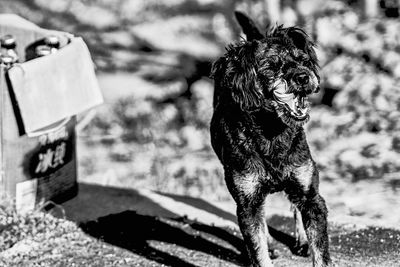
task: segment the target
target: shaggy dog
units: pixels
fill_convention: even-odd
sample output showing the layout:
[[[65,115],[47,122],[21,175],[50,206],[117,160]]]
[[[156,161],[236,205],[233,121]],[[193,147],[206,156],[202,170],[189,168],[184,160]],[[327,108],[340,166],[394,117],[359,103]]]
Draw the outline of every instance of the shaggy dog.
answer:
[[[242,13],[236,12],[236,16],[247,38],[235,44],[228,46],[226,53],[214,63],[212,75],[215,82],[214,103],[214,112],[211,124],[211,137],[212,147],[223,165],[227,187],[237,205],[237,217],[249,257],[252,266],[273,266],[268,253],[268,230],[264,210],[266,195],[283,190],[296,209],[297,225],[301,227],[297,235],[297,246],[300,254],[307,250],[307,237],[310,247],[314,266],[328,266],[331,262],[328,249],[327,218],[327,209],[325,203],[318,190],[319,183],[318,172],[307,143],[303,125],[309,120],[307,95],[317,92],[319,85],[318,65],[313,43],[302,29],[295,27],[286,28],[278,26],[262,35],[251,20]]]

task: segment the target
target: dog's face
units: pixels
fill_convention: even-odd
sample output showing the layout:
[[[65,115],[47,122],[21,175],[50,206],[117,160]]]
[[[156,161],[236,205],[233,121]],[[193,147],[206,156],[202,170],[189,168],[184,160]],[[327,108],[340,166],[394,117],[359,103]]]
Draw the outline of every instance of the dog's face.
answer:
[[[259,42],[255,58],[257,63],[257,79],[265,100],[274,106],[275,110],[285,123],[290,124],[301,124],[307,121],[309,109],[308,95],[319,91],[319,78],[317,61],[312,42],[309,41],[305,32],[298,28],[277,28],[272,34]]]
[[[225,55],[216,62],[213,67],[213,76],[217,87],[222,91],[221,96],[226,102],[230,96],[232,101],[240,106],[242,110],[252,111],[263,108],[275,111],[286,125],[302,125],[308,120],[309,104],[307,96],[319,90],[319,80],[317,59],[314,49],[314,45],[304,31],[297,27],[284,28],[280,25],[268,33],[265,37],[259,34],[256,38],[247,35],[248,40],[229,46]]]

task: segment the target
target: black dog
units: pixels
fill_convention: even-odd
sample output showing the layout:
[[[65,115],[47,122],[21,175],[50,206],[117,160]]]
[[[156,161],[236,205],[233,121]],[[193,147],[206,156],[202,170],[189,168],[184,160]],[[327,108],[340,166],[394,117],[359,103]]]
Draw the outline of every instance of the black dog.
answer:
[[[313,43],[302,29],[295,27],[286,28],[279,26],[262,35],[251,20],[237,11],[236,16],[248,39],[229,46],[226,53],[214,63],[212,76],[215,81],[214,104],[214,112],[211,124],[211,138],[213,148],[224,167],[227,186],[237,205],[238,222],[245,241],[250,260],[252,266],[272,266],[269,256],[267,240],[268,232],[264,211],[264,203],[268,194],[283,190],[297,209],[297,216],[301,216],[299,223],[303,223],[309,242],[314,266],[328,266],[331,262],[328,249],[327,218],[327,209],[324,200],[318,192],[319,180],[316,165],[310,154],[303,127],[309,118],[307,96],[319,89],[318,65]],[[298,242],[299,249],[306,247],[307,238],[300,235]]]

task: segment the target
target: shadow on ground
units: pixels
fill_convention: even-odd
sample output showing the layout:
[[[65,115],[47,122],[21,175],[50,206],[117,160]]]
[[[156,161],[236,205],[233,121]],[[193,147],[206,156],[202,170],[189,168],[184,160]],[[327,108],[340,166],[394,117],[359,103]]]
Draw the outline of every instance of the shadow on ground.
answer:
[[[204,200],[168,194],[160,194],[149,191],[147,195],[142,191],[86,184],[80,184],[80,192],[79,196],[63,205],[68,218],[80,222],[80,227],[88,234],[107,243],[127,250],[157,263],[169,266],[204,266],[216,264],[223,266],[242,265],[246,264],[243,241],[237,228],[228,227],[236,221],[234,215]],[[294,248],[295,242],[293,236],[282,232],[294,227],[293,222],[285,217],[275,216],[271,219],[274,225],[268,229],[276,241],[274,248],[278,248],[281,253],[288,254]],[[189,215],[192,209],[198,212],[221,218],[230,223],[226,226],[204,223],[201,216],[191,219],[182,215],[182,211],[178,211],[180,205],[184,205]],[[175,209],[169,204],[167,200],[176,205]],[[163,203],[156,199],[155,195],[160,197]]]
[[[236,247],[228,246],[233,243],[241,248],[241,240],[237,237],[238,233],[232,232],[228,232],[216,227],[207,228],[206,231],[198,231],[183,219],[158,218],[160,217],[140,215],[133,211],[126,211],[121,213],[109,215],[80,225],[83,230],[87,233],[106,242],[126,249],[156,262],[170,266],[196,266],[181,259],[178,255],[173,255],[180,250],[176,246],[192,251],[195,254],[206,254],[214,256],[225,261],[240,265],[243,261],[241,256],[241,252]],[[224,237],[226,240],[214,240],[217,235]],[[153,241],[157,241],[158,245]]]
[[[246,264],[246,259],[244,251],[244,244],[240,234],[237,230],[212,226],[190,220],[184,217],[174,218],[141,215],[133,211],[125,211],[120,213],[108,215],[89,222],[81,223],[80,227],[88,234],[110,244],[126,249],[149,260],[155,261],[161,264],[169,266],[197,266],[199,258],[210,257],[214,257],[227,263],[241,266]],[[274,228],[269,227],[272,236],[278,241],[276,245],[281,249],[283,245],[287,246],[290,251],[295,244],[293,237],[282,232]]]
[[[75,199],[63,204],[68,219],[80,222],[79,226],[85,233],[124,251],[114,255],[126,257],[126,251],[138,256],[141,266],[241,266],[246,264],[243,241],[237,227],[232,227],[235,217],[232,213],[223,210],[207,201],[188,197],[157,193],[152,191],[125,189],[96,185],[80,184],[80,194]],[[400,256],[400,231],[375,227],[368,227],[330,224],[329,230],[331,239],[330,248],[334,262],[340,266],[395,266]],[[310,266],[311,258],[298,257],[292,254],[295,244],[295,240],[293,236],[294,223],[292,218],[278,215],[274,215],[268,219],[270,235],[274,238],[273,248],[277,249],[279,257],[273,261],[275,266]],[[223,220],[216,224],[203,216],[209,216]]]

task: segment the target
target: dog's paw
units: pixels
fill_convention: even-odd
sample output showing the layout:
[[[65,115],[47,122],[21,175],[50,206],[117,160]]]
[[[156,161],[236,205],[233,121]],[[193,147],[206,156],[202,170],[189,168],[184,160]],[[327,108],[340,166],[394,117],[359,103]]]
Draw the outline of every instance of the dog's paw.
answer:
[[[310,256],[309,247],[307,243],[303,244],[299,244],[295,246],[292,250],[292,253],[298,256],[304,257],[308,257]]]

